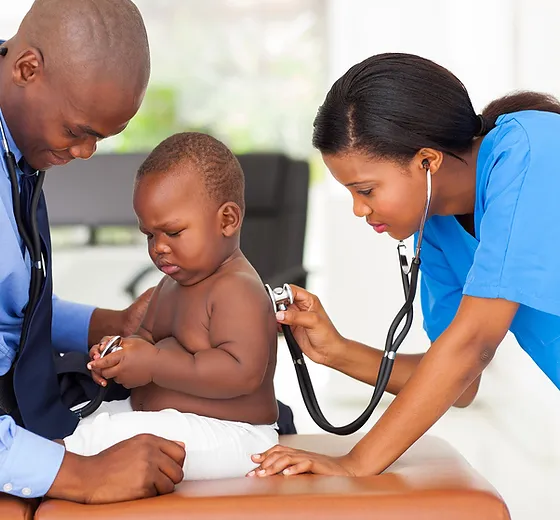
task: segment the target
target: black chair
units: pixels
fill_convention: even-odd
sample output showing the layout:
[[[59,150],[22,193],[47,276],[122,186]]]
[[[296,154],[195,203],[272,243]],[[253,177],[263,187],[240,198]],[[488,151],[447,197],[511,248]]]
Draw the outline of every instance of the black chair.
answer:
[[[266,283],[274,287],[287,283],[305,286],[307,273],[303,265],[303,257],[307,217],[307,206],[309,186],[309,168],[306,162],[291,159],[281,154],[254,153],[238,156],[246,177],[246,212],[241,237],[241,249]],[[75,161],[62,168],[55,168],[46,175],[45,188],[51,227],[62,226],[86,226],[90,232],[89,245],[96,245],[99,241],[99,230],[104,227],[119,226],[137,227],[137,222],[132,207],[132,189],[136,171],[145,158],[146,154],[98,155],[87,161]],[[138,295],[141,282],[154,268],[151,264],[134,276],[124,289],[133,299]]]

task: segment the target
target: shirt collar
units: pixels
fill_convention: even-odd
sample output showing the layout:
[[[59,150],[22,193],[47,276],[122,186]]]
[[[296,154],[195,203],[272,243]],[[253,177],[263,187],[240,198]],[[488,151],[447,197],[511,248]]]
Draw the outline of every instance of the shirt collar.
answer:
[[[21,160],[22,156],[21,152],[17,146],[7,125],[1,109],[0,107],[0,117],[4,130],[10,151],[13,153],[17,164]],[[4,151],[2,146],[2,155],[3,157]]]

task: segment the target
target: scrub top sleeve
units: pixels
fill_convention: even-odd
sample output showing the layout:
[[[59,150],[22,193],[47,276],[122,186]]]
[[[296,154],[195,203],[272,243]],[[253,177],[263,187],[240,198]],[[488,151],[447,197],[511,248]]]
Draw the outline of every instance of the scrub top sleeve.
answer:
[[[514,120],[498,130],[504,134],[497,138],[494,148],[486,160],[486,164],[478,167],[489,169],[484,193],[479,197],[480,211],[479,245],[463,291],[465,295],[488,298],[502,298],[545,312],[560,315],[560,269],[558,261],[560,250],[560,164],[554,156],[558,151],[544,142],[529,141],[525,129]]]
[[[462,297],[462,286],[457,280],[448,263],[443,253],[432,241],[430,236],[431,232],[429,221],[426,225],[422,246],[421,257],[420,294],[424,328],[431,342],[434,342],[449,325],[454,318]]]

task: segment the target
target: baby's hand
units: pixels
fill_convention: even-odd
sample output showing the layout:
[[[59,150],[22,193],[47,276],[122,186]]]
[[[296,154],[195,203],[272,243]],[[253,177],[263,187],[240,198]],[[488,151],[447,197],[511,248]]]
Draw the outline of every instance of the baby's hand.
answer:
[[[89,354],[90,360],[94,361],[95,360],[100,359],[101,355],[107,344],[114,336],[104,336],[99,343],[91,347]],[[101,376],[100,371],[96,371],[89,363],[87,368],[90,369],[92,374],[92,379],[98,384],[102,386],[106,386],[108,381]]]
[[[123,338],[120,345],[121,349],[106,355],[102,358],[90,361],[88,368],[102,377],[106,379],[113,379],[126,388],[135,388],[140,386],[144,386],[152,382],[152,372],[155,365],[155,358],[159,351],[154,345],[140,337],[132,336],[131,337]],[[105,344],[102,342],[101,347]]]

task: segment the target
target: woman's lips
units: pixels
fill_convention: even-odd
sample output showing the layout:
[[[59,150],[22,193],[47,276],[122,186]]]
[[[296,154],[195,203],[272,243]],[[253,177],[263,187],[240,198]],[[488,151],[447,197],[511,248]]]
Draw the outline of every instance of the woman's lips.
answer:
[[[370,223],[368,222],[373,228],[377,233],[384,233],[387,229],[388,226],[386,224],[378,223]]]

